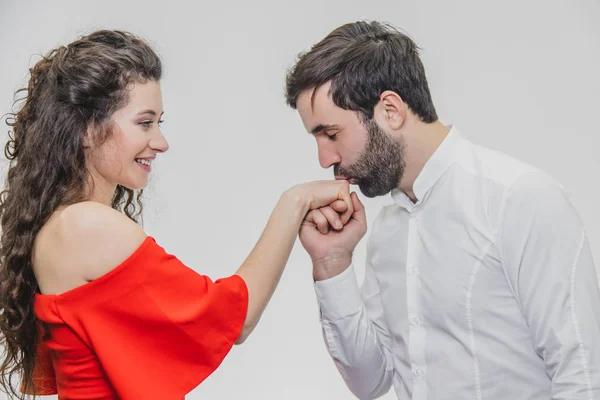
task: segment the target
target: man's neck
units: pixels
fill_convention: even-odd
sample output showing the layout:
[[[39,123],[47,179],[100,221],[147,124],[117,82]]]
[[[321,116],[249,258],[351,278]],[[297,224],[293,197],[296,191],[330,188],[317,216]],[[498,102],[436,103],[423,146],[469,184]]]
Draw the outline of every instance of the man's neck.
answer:
[[[414,194],[413,185],[427,162],[438,148],[450,131],[450,127],[446,127],[439,121],[427,124],[419,121],[406,121],[409,123],[404,128],[405,132],[403,135],[405,147],[405,168],[403,176],[399,184],[398,188],[405,192],[408,197],[414,202],[418,200]]]

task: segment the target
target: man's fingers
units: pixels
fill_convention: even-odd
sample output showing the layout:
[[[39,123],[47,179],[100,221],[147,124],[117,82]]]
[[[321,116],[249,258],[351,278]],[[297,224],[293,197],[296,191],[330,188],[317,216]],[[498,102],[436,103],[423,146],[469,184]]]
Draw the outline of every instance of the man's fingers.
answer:
[[[344,199],[345,204],[346,202],[347,208],[340,216],[341,220],[345,226],[352,217],[354,213],[354,206],[351,194],[349,192],[348,194]]]
[[[329,230],[329,224],[326,218],[320,210],[313,210],[306,216],[306,221],[310,222],[316,225],[316,227],[319,231],[319,232],[323,234],[327,234]]]
[[[324,215],[328,222],[330,226],[332,226],[334,229],[339,230],[343,228],[343,225],[340,216],[332,207],[328,206],[327,207],[323,207],[318,210]]]
[[[351,193],[351,198],[353,209],[353,211],[352,218],[360,222],[365,222],[366,218],[364,206],[359,199],[355,191]]]
[[[348,206],[346,202],[342,200],[337,200],[331,204],[331,206],[336,212],[341,213],[345,212],[348,208]]]

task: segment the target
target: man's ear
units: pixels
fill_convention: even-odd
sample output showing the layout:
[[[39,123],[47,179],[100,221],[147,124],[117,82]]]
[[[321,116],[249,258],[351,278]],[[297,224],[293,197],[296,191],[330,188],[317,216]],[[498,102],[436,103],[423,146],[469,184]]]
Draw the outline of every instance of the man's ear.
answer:
[[[396,92],[387,90],[381,93],[380,98],[374,109],[374,116],[380,125],[388,125],[392,130],[396,130],[400,129],[406,119],[407,111],[407,105]]]

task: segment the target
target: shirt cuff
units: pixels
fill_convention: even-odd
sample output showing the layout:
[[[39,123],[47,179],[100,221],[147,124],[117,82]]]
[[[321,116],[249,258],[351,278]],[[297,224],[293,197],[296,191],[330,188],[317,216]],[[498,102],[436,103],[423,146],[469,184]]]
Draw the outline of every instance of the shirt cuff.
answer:
[[[352,263],[344,272],[331,278],[319,281],[315,281],[314,285],[322,316],[326,319],[333,321],[347,317],[355,314],[359,311],[362,304],[362,299],[360,291]]]

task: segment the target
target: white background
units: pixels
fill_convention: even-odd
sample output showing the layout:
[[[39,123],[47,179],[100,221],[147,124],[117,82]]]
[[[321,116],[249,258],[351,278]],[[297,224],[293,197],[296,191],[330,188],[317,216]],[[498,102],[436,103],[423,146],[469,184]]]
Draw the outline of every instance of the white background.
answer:
[[[10,111],[14,91],[26,83],[28,68],[46,51],[99,28],[126,29],[143,36],[152,43],[165,62],[163,86],[165,114],[164,130],[172,149],[158,160],[148,195],[144,228],[164,247],[199,272],[216,279],[233,273],[252,249],[280,193],[296,183],[333,177],[331,171],[319,168],[314,139],[305,133],[297,114],[283,103],[284,76],[297,55],[341,24],[361,19],[387,20],[411,35],[422,49],[422,56],[440,119],[447,124],[455,124],[467,138],[540,167],[558,179],[570,193],[585,224],[597,266],[600,262],[600,162],[597,155],[600,144],[597,116],[600,109],[600,7],[598,0],[509,0],[500,2],[424,0],[345,1],[340,0],[187,2],[181,1],[0,1],[0,115]],[[218,370],[188,396],[193,399],[353,399],[327,354],[321,336],[308,256],[298,242],[280,285],[255,332],[243,346],[236,346]],[[366,199],[362,195],[370,222],[389,197]],[[362,282],[365,240],[356,249],[357,272]],[[396,398],[391,391],[384,399]]]

